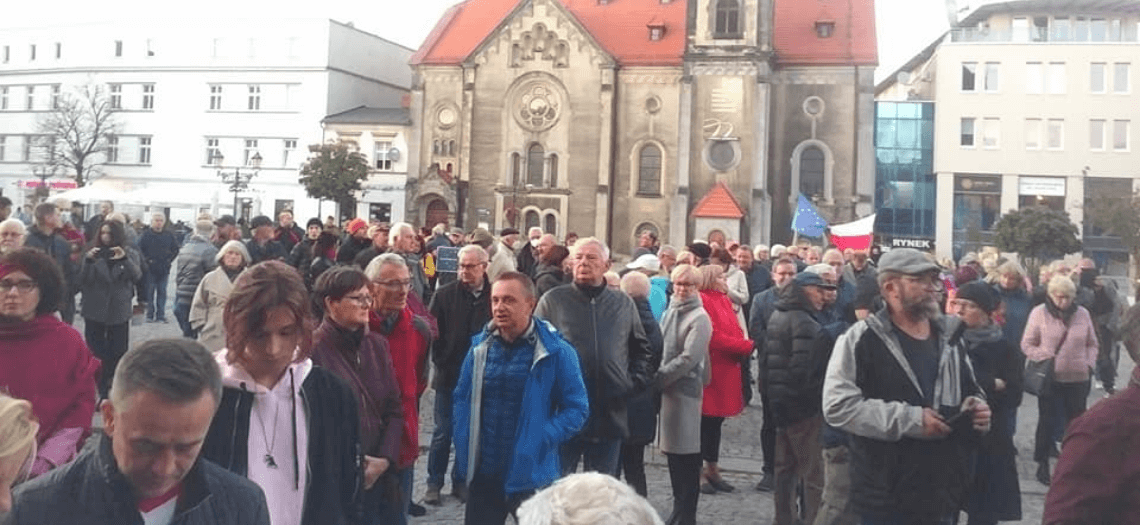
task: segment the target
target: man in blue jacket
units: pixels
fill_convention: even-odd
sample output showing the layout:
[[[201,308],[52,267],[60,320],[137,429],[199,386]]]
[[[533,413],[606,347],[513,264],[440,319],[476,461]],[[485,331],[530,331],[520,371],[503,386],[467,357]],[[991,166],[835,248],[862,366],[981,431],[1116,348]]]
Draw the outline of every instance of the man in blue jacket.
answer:
[[[173,262],[177,256],[180,248],[174,233],[166,225],[166,217],[161,213],[153,213],[151,227],[143,231],[138,247],[146,261],[146,270],[144,276],[144,297],[142,301],[147,304],[146,317],[148,322],[166,322],[165,308],[166,304],[169,273]]]
[[[469,492],[465,512],[465,524],[503,524],[521,502],[538,490],[554,482],[561,474],[559,447],[581,430],[587,418],[589,405],[576,351],[549,323],[533,316],[536,300],[534,284],[524,273],[506,272],[495,281],[491,289],[492,321],[473,340],[473,346],[465,358],[455,390],[453,415],[456,474],[467,482]]]

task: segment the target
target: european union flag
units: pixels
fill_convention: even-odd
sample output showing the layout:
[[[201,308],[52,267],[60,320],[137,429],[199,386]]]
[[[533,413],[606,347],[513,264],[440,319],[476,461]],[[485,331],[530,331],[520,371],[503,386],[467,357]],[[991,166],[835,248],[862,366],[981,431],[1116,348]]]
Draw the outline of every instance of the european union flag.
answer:
[[[809,237],[819,237],[823,235],[828,225],[826,220],[821,217],[812,203],[800,193],[797,206],[792,223],[792,229],[801,235]]]

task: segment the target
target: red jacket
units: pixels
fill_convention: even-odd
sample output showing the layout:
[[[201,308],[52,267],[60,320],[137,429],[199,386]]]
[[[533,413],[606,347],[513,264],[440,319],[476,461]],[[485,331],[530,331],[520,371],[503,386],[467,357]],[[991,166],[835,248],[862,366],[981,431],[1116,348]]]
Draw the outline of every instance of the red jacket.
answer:
[[[746,339],[730,300],[726,293],[710,290],[700,291],[704,308],[710,318],[713,330],[709,346],[709,360],[711,364],[711,381],[704,389],[702,405],[702,416],[731,417],[737,415],[743,410],[742,379],[741,359],[753,350],[752,340]]]
[[[1099,402],[1070,424],[1064,442],[1063,452],[1056,466],[1051,486],[1046,497],[1043,524],[1050,525],[1105,524],[1135,524],[1140,514],[1140,456],[1136,454],[1136,440],[1140,433],[1140,367],[1133,371],[1130,385],[1117,395]]]
[[[430,333],[425,320],[414,315],[410,307],[406,307],[399,315],[395,325],[390,332],[385,332],[382,318],[375,312],[370,312],[370,329],[384,335],[387,339],[393,366],[401,392],[401,401],[403,416],[403,433],[400,456],[397,467],[401,469],[409,468],[413,465],[419,454],[418,399],[427,387],[426,366]]]

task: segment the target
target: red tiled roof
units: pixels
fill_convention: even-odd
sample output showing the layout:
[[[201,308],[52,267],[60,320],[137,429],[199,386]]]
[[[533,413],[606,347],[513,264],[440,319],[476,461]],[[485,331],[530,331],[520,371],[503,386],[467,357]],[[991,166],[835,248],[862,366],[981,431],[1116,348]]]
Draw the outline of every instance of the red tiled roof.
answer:
[[[774,12],[774,45],[779,65],[878,65],[878,60],[874,0],[776,0]],[[831,21],[835,23],[834,34],[828,38],[817,37],[815,26],[816,21]]]
[[[733,194],[723,182],[718,181],[698,203],[690,215],[694,217],[711,218],[722,218],[739,219],[744,217],[745,213]]]
[[[681,65],[685,42],[686,0],[677,0],[664,4],[659,0],[615,0],[607,4],[600,4],[595,0],[559,0],[603,48],[622,65]],[[517,6],[521,0],[465,0],[447,11],[411,60],[412,65],[428,64],[446,65],[462,63]],[[665,26],[662,40],[650,41],[647,25],[651,22]]]

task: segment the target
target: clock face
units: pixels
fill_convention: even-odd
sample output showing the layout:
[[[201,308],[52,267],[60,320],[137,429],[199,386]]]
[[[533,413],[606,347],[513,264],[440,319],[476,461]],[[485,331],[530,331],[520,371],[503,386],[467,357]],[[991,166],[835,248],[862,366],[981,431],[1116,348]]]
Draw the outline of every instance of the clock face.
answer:
[[[437,117],[438,123],[443,127],[449,127],[455,124],[457,119],[457,115],[454,109],[450,107],[445,107],[438,112]]]

